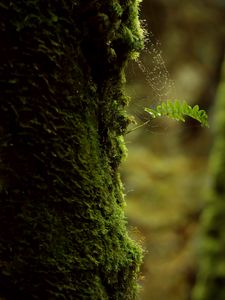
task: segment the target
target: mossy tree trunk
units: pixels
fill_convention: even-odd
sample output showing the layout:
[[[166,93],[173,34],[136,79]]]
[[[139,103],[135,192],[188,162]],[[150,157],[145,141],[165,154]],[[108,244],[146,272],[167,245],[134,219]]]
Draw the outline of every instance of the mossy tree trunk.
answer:
[[[202,231],[202,239],[199,257],[200,262],[199,267],[199,272],[196,285],[193,292],[193,300],[221,300],[225,299],[225,64],[224,62],[221,81],[218,92],[214,121],[215,140],[211,155],[210,170],[212,180],[211,193],[209,196],[209,200],[203,212],[201,223]]]
[[[92,299],[134,299],[137,287],[136,282],[141,256],[141,249],[128,237],[123,210],[124,205],[123,190],[118,172],[118,167],[125,152],[123,136],[129,121],[123,109],[127,100],[122,91],[125,64],[143,45],[142,33],[138,21],[138,0],[72,0],[3,0],[0,4],[0,43],[1,47],[0,64],[1,89],[0,108],[0,159],[0,298],[8,300],[28,299]]]

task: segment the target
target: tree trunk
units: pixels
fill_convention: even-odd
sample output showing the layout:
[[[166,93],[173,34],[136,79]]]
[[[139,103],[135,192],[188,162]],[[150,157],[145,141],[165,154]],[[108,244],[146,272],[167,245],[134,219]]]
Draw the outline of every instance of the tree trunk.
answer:
[[[197,279],[197,283],[193,292],[193,300],[210,300],[214,299],[219,300],[225,300],[225,219],[225,63],[224,61],[221,81],[218,92],[217,103],[215,110],[215,138],[214,145],[212,150],[210,167],[212,182],[210,198],[204,210],[201,223],[202,231],[202,243],[200,251],[200,258],[199,273]]]
[[[138,20],[138,0],[98,0],[20,0],[3,0],[0,4],[0,43],[1,47],[0,66],[1,97],[0,102],[0,162],[0,298],[5,300],[56,299],[97,299],[134,299],[137,288],[136,281],[142,254],[140,247],[128,237],[123,209],[124,205],[123,190],[118,171],[118,167],[126,151],[122,137],[129,121],[124,111],[127,100],[122,91],[125,63],[143,47],[142,33]]]

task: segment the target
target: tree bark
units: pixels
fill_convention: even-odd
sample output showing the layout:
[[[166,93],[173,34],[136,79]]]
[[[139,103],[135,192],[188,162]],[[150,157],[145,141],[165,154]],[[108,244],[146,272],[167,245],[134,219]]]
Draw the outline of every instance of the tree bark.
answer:
[[[0,4],[0,43],[1,47],[0,70],[1,97],[0,102],[0,256],[0,298],[7,300],[54,299],[119,299],[135,299],[137,287],[137,279],[142,253],[140,247],[128,237],[123,209],[124,205],[123,190],[118,171],[118,167],[126,151],[123,138],[129,120],[124,110],[127,100],[123,93],[124,69],[129,58],[135,55],[143,46],[142,32],[138,20],[138,0],[132,0],[57,0],[31,0],[13,1],[3,0]]]

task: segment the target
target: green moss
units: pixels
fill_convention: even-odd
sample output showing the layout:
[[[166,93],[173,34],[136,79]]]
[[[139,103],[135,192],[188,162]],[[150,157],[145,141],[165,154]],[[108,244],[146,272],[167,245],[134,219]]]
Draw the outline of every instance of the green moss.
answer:
[[[219,87],[215,112],[214,128],[215,138],[210,161],[210,170],[212,178],[211,192],[205,209],[204,209],[201,223],[202,231],[202,237],[200,257],[199,272],[196,285],[193,292],[193,300],[208,300],[215,299],[220,300],[225,299],[225,238],[224,234],[225,228],[225,150],[225,78],[225,69],[223,68],[221,83]]]
[[[143,45],[142,33],[138,21],[137,1],[64,1],[43,1],[39,0],[5,1],[0,4],[1,22],[1,85],[0,122],[1,140],[0,149],[1,157],[0,176],[1,180],[0,199],[0,227],[5,229],[0,232],[0,296],[7,300],[28,299],[119,299],[134,299],[136,294],[138,272],[142,256],[140,247],[128,237],[123,209],[124,205],[123,190],[118,171],[118,167],[126,152],[123,136],[129,120],[124,111],[124,107],[127,101],[122,92],[122,82],[127,61],[132,54],[140,50]]]

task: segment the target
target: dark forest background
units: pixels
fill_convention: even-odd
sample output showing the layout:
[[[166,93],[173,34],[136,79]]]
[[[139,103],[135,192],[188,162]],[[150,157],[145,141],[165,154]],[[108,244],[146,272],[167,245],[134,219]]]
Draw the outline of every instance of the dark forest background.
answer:
[[[140,296],[140,300],[190,300],[198,269],[198,257],[200,249],[200,221],[209,193],[211,178],[209,170],[209,159],[213,141],[213,121],[216,117],[214,111],[224,54],[225,42],[225,0],[186,0],[182,1],[174,0],[146,0],[142,2],[141,13],[141,19],[148,33],[148,40],[138,62],[131,62],[127,70],[127,80],[126,89],[132,100],[128,111],[135,117],[138,126],[148,120],[148,116],[142,107],[155,106],[163,100],[172,99],[186,100],[190,104],[197,104],[209,113],[210,129],[204,129],[198,124],[191,120],[181,123],[165,119],[155,121],[151,120],[148,124],[128,134],[126,138],[129,153],[127,161],[122,165],[122,174],[125,185],[125,190],[127,202],[127,214],[132,235],[142,243],[146,251],[142,272],[142,292]]]

